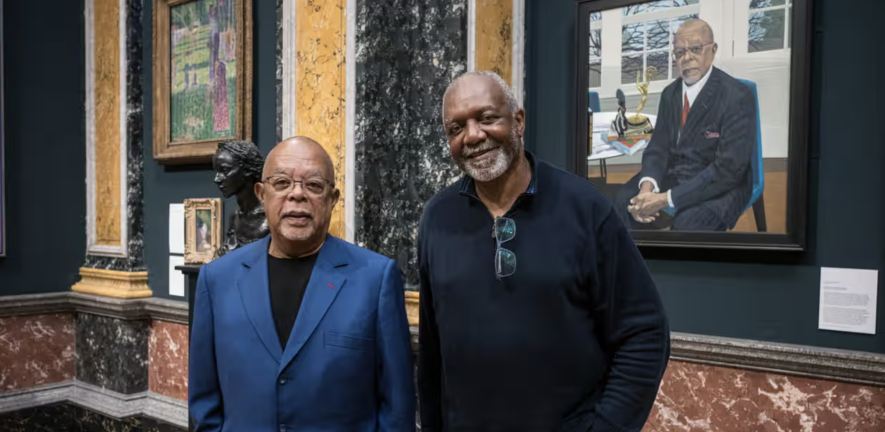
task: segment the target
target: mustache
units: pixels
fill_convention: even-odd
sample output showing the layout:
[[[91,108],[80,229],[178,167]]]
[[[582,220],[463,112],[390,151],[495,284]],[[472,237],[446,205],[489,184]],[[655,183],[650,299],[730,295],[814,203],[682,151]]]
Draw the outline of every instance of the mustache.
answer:
[[[464,147],[460,153],[460,158],[469,158],[475,155],[501,147],[501,143],[491,139],[487,138],[484,142],[474,147]]]

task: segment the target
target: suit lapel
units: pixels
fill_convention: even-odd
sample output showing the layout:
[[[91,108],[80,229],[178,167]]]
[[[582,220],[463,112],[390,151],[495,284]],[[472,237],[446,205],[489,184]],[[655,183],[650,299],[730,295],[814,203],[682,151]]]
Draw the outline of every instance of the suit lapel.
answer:
[[[714,67],[707,82],[692,105],[680,138],[680,143],[688,137],[696,135],[697,129],[702,124],[702,120],[709,114],[711,105],[718,93],[720,84],[719,70]]]
[[[243,262],[244,268],[236,282],[247,314],[256,332],[267,349],[277,362],[281,360],[282,350],[273,320],[270,298],[268,276],[267,253],[270,236],[268,236],[258,242],[251,255],[247,256]]]
[[[670,128],[670,139],[669,143],[677,143],[681,137],[681,131],[679,126],[681,122],[681,115],[683,107],[683,92],[682,85],[683,87],[682,79],[679,77],[679,84],[674,87],[672,96],[670,98],[672,106],[670,108],[671,115],[667,119],[663,119],[663,121],[668,122],[669,125],[677,125]]]
[[[297,355],[313,333],[335,299],[341,291],[346,281],[346,277],[343,267],[347,266],[346,251],[341,247],[340,240],[332,236],[327,236],[327,240],[321,249],[307,287],[304,296],[298,315],[280,363],[279,373],[281,373]]]

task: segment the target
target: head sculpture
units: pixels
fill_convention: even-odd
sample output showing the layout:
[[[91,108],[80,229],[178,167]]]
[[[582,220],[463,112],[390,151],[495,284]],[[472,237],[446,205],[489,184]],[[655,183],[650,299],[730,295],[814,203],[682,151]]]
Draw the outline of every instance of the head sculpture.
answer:
[[[231,215],[223,246],[218,251],[219,256],[266,236],[268,232],[267,221],[262,204],[256,196],[254,191],[256,183],[260,183],[264,160],[256,145],[252,142],[236,140],[230,140],[219,143],[218,148],[213,158],[213,165],[216,172],[214,179],[215,183],[225,198],[236,197],[238,209]]]
[[[245,190],[252,191],[254,184],[261,181],[261,175],[264,163],[264,159],[255,144],[247,141],[230,140],[218,143],[218,148],[213,158],[213,165],[216,171],[215,182],[225,198],[236,195]]]

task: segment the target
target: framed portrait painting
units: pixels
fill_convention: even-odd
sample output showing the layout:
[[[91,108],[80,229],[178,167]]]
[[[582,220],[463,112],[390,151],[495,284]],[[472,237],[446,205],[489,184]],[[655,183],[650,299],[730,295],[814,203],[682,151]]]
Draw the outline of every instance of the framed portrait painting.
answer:
[[[251,140],[252,48],[252,9],[250,0],[153,0],[153,95],[153,157],[161,163],[172,164],[210,162],[219,142],[230,139]]]
[[[6,132],[5,115],[5,78],[4,74],[5,64],[3,49],[3,25],[0,21],[0,257],[6,256],[6,234],[5,227],[6,223],[5,202],[5,156],[4,152],[6,143],[5,132]],[[0,0],[0,17],[3,17],[4,7],[4,0]]]
[[[587,0],[578,3],[575,112],[574,173],[588,178],[610,199],[619,218],[629,228],[638,245],[651,246],[801,250],[805,248],[808,117],[812,0]]]
[[[221,224],[222,212],[222,206],[221,199],[214,198],[206,199],[189,199],[184,201],[185,215],[185,263],[190,264],[205,264],[214,259],[216,252],[221,245],[221,236],[222,228]]]

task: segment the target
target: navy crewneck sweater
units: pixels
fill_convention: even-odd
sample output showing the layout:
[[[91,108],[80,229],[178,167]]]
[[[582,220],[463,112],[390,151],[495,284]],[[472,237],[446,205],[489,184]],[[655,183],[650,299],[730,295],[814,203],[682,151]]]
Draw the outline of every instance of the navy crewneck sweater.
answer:
[[[514,432],[585,431],[602,432],[640,431],[651,409],[669,356],[669,331],[661,300],[639,252],[606,198],[585,180],[538,161],[526,151],[532,170],[531,184],[505,216],[516,221],[516,237],[502,246],[517,254],[516,274],[497,281],[494,263],[496,242],[492,235],[493,218],[477,196],[474,182],[466,177],[440,192],[426,205],[419,232],[419,261],[421,289],[419,368],[418,380],[422,427],[424,432]]]

